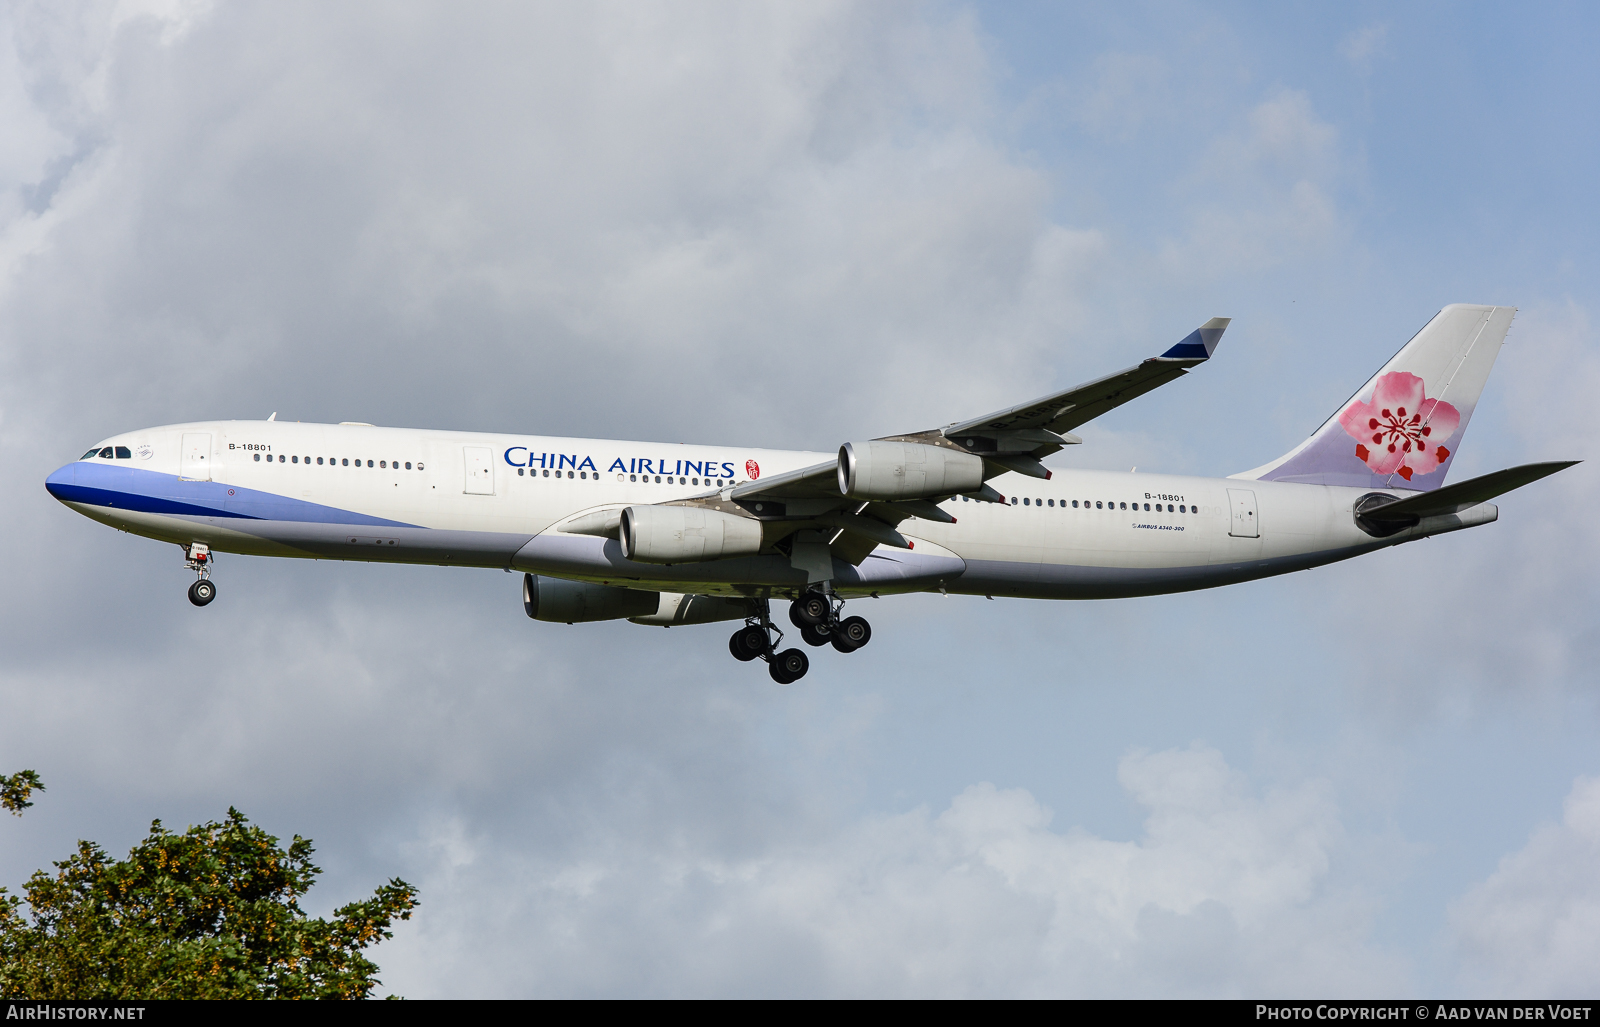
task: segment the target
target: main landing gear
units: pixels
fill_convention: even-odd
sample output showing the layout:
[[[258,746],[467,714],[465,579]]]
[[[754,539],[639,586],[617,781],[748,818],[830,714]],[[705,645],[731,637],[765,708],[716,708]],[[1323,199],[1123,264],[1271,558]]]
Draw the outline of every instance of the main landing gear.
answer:
[[[832,645],[840,653],[852,652],[867,644],[871,637],[871,629],[866,619],[856,616],[840,619],[843,602],[831,593],[809,590],[791,604],[790,619],[800,630],[802,638],[810,646]],[[762,658],[768,662],[771,678],[780,684],[789,684],[802,678],[809,670],[809,659],[803,650],[793,648],[777,652],[783,633],[772,624],[767,600],[760,600],[757,613],[748,618],[745,626],[734,633],[729,640],[730,653],[743,663]]]
[[[871,627],[864,618],[857,616],[841,618],[843,602],[834,595],[817,591],[809,591],[793,602],[790,609],[790,620],[801,630],[802,638],[810,645],[819,647],[830,644],[840,653],[850,653],[866,645],[871,639]]]
[[[743,663],[762,658],[768,662],[770,675],[775,682],[786,685],[798,680],[806,674],[809,668],[809,659],[802,650],[791,648],[777,653],[776,649],[782,638],[782,632],[771,623],[768,603],[760,599],[757,614],[747,619],[746,625],[731,636],[729,644],[731,654]]]
[[[213,601],[216,595],[216,586],[210,579],[210,570],[214,559],[207,546],[200,543],[193,543],[185,548],[186,565],[197,572],[198,578],[190,587],[187,594],[190,602],[197,607],[203,607]]]

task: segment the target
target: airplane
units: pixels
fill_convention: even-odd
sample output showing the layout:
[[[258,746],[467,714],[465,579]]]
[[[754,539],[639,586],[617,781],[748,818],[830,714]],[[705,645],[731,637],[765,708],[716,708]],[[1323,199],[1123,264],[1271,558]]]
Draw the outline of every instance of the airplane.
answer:
[[[48,493],[71,509],[118,529],[179,545],[195,577],[188,599],[201,608],[217,596],[212,574],[218,553],[492,568],[521,573],[524,611],[536,621],[573,623],[619,619],[665,627],[742,620],[728,644],[736,660],[766,662],[773,681],[787,685],[806,675],[810,660],[802,648],[782,648],[770,601],[790,600],[789,618],[807,645],[854,653],[873,637],[865,618],[843,615],[847,600],[915,592],[1052,599],[1122,598],[1204,589],[1302,570],[1498,519],[1492,499],[1579,462],[1531,463],[1445,486],[1446,474],[1516,311],[1512,307],[1458,304],[1445,307],[1301,445],[1273,461],[1226,478],[1046,468],[1041,460],[1082,440],[1071,431],[1210,360],[1231,319],[1213,318],[1158,356],[1109,376],[1022,404],[937,428],[843,444],[836,454],[382,427],[353,422],[213,421],[148,428],[105,439],[46,478]]]

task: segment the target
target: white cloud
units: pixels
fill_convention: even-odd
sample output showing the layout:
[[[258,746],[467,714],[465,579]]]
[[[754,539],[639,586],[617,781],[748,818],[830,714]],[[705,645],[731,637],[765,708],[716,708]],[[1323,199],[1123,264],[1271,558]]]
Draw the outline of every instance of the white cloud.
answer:
[[[1185,279],[1214,280],[1222,276],[1272,268],[1290,262],[1322,259],[1349,231],[1335,200],[1335,191],[1349,175],[1348,158],[1340,151],[1337,129],[1317,116],[1306,93],[1287,89],[1253,107],[1238,130],[1215,139],[1190,181],[1196,200],[1186,236],[1166,243],[1160,255],[1168,270]]]
[[[1523,849],[1502,859],[1496,871],[1451,905],[1450,925],[1462,971],[1458,984],[1463,994],[1480,996],[1590,998],[1600,986],[1600,846],[1600,778],[1578,778],[1565,800],[1562,822],[1539,828]]]
[[[1377,57],[1386,56],[1389,25],[1385,23],[1375,23],[1356,30],[1344,37],[1339,46],[1339,53],[1354,65],[1365,71]]]
[[[1259,794],[1213,750],[1199,747],[1126,757],[1118,775],[1130,798],[1149,812],[1141,838],[1128,842],[1051,829],[1052,815],[1026,791],[976,784],[935,817],[925,809],[862,820],[813,842],[778,842],[740,859],[675,845],[664,853],[593,851],[570,861],[506,860],[479,870],[512,885],[490,896],[452,894],[453,859],[423,889],[449,910],[406,936],[388,956],[395,968],[426,994],[695,994],[736,992],[856,996],[1386,994],[1405,988],[1404,972],[1366,938],[1374,904],[1332,881],[1345,842],[1337,811],[1323,786],[1313,783]],[[475,923],[502,957],[465,963],[442,959],[440,938],[467,931]],[[437,845],[454,852],[456,832],[444,830]]]
[[[1168,69],[1163,59],[1147,54],[1112,53],[1099,56],[1093,61],[1092,82],[1079,100],[1071,105],[1073,118],[1094,132],[1123,141],[1131,140],[1147,121],[1170,115],[1175,102],[1171,92]]]

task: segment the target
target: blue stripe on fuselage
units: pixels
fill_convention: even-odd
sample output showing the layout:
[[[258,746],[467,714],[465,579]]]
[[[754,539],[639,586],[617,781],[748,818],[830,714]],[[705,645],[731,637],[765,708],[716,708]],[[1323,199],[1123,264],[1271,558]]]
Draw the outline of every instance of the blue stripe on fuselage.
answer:
[[[80,461],[62,467],[48,477],[45,484],[51,495],[61,501],[140,512],[263,520],[401,527],[419,526],[218,482],[184,480],[174,475],[89,461]]]

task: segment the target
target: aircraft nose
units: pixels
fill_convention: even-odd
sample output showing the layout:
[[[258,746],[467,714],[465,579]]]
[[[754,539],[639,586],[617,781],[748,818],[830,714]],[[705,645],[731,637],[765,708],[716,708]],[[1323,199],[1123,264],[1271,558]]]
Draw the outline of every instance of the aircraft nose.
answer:
[[[76,461],[63,466],[50,474],[45,481],[45,487],[51,495],[59,500],[65,500],[70,489],[76,482]]]

